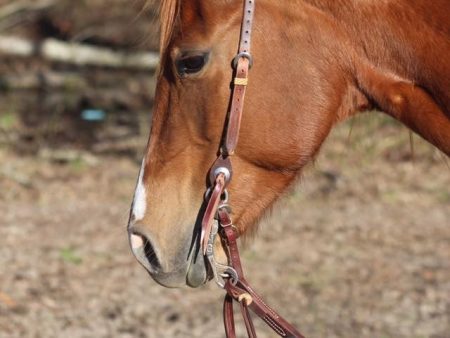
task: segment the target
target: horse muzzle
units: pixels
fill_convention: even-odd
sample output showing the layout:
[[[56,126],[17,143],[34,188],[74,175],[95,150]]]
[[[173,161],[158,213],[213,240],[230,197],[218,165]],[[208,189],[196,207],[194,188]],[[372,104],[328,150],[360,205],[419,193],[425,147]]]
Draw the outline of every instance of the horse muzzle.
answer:
[[[141,228],[131,225],[128,228],[129,241],[131,249],[138,262],[143,266],[154,280],[159,284],[165,287],[172,288],[188,287],[197,288],[204,284],[208,281],[208,274],[204,257],[196,242],[191,240],[187,240],[180,247],[175,254],[164,254],[162,249],[154,239]]]

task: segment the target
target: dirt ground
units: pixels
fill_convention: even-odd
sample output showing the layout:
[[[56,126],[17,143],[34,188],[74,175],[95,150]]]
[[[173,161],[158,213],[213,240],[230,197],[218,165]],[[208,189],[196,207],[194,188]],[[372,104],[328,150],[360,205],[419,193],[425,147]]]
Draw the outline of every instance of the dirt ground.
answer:
[[[369,116],[341,126],[328,141],[314,166],[306,169],[301,184],[284,198],[262,225],[258,237],[244,250],[244,262],[249,279],[271,304],[295,324],[309,337],[450,337],[450,170],[447,160],[430,146],[415,138],[413,159],[407,131],[384,119]],[[71,160],[55,161],[55,157],[22,156],[3,145],[0,154],[0,337],[224,337],[221,310],[222,292],[211,284],[201,289],[169,290],[156,285],[130,254],[126,233],[126,221],[139,165],[138,160],[129,156],[102,156],[85,153]],[[273,337],[262,324],[258,323],[260,337]],[[140,147],[146,144],[143,136]]]

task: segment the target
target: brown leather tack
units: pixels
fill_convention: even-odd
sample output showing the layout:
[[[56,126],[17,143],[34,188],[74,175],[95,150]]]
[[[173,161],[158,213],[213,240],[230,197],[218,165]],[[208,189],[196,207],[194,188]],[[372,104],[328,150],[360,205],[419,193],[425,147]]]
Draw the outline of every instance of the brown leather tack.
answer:
[[[239,303],[241,311],[247,331],[248,337],[252,338],[256,337],[255,329],[251,318],[250,311],[259,317],[275,332],[282,337],[304,338],[305,337],[276,312],[267,305],[262,299],[251,287],[245,279],[239,253],[237,242],[238,233],[231,220],[229,207],[223,205],[222,196],[226,187],[230,182],[233,174],[230,156],[234,154],[238,141],[250,66],[253,62],[250,52],[253,22],[256,0],[244,0],[244,8],[239,49],[239,53],[235,58],[235,77],[231,100],[231,106],[227,120],[225,140],[222,145],[222,153],[217,159],[210,170],[209,179],[212,187],[208,202],[202,221],[202,227],[201,242],[204,255],[205,254],[212,229],[213,219],[217,216],[220,227],[219,233],[228,257],[230,268],[235,271],[236,276],[227,278],[224,287],[227,293],[225,297],[223,310],[225,330],[227,338],[236,338],[233,303],[235,301]]]
[[[252,298],[252,302],[247,307],[259,317],[281,337],[285,337],[304,338],[304,336],[275,311],[266,304],[263,300],[252,288],[243,276],[243,271],[240,259],[236,237],[232,226],[228,225],[228,226],[223,227],[227,245],[228,253],[231,265],[238,273],[239,280],[238,280],[236,285],[233,284],[234,281],[228,280],[225,286],[227,292],[227,296],[231,296],[235,301],[239,302],[240,296],[245,293],[248,293]],[[229,214],[226,218],[223,214],[228,213],[227,209],[223,208],[219,210],[219,224],[222,219],[230,219]],[[226,331],[227,337],[231,337],[228,332]],[[227,231],[228,228],[232,231]],[[230,327],[225,327],[226,330]],[[245,317],[243,321],[247,320]]]

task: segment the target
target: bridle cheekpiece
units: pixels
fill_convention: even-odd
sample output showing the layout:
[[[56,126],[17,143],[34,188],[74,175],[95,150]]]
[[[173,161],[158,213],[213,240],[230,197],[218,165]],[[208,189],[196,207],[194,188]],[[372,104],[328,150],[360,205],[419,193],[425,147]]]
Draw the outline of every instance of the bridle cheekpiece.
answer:
[[[232,165],[230,157],[234,154],[238,141],[249,71],[253,64],[253,58],[251,54],[251,41],[255,4],[256,0],[244,0],[244,10],[241,31],[239,50],[232,62],[234,70],[233,89],[231,95],[231,106],[225,126],[225,137],[222,144],[220,154],[212,166],[209,173],[209,181],[210,187],[205,195],[207,203],[203,216],[200,242],[202,252],[208,262],[210,270],[216,283],[227,292],[224,302],[224,321],[227,338],[236,338],[234,318],[233,301],[239,303],[249,338],[256,337],[255,329],[250,314],[250,310],[258,316],[280,336],[284,337],[305,338],[302,334],[266,304],[245,279],[240,258],[237,242],[239,234],[231,219],[231,209],[228,203],[228,193],[226,189],[232,180],[233,174]],[[214,248],[217,236],[220,236],[224,248],[228,257],[228,265],[219,264],[215,259]]]

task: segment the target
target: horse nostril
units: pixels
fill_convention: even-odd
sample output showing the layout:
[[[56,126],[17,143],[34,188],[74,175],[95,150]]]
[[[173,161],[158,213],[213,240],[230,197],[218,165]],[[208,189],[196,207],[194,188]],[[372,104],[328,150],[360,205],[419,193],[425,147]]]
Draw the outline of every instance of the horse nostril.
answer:
[[[130,233],[130,240],[131,248],[134,254],[140,263],[151,273],[157,273],[162,270],[162,267],[153,246],[146,236],[138,233]]]

